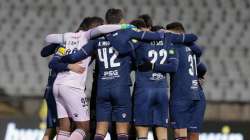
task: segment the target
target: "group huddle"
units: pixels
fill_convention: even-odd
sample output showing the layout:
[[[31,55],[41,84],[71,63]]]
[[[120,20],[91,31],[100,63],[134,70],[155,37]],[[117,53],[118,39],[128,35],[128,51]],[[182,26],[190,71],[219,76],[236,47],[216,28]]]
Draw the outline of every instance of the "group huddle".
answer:
[[[122,10],[118,9],[110,9],[106,12],[105,19],[105,26],[103,19],[99,17],[88,17],[83,20],[76,32],[69,32],[61,34],[48,34],[45,40],[47,44],[41,51],[41,56],[46,57],[53,54],[53,56],[49,63],[50,72],[48,82],[45,93],[45,97],[48,107],[47,128],[43,140],[52,140],[56,134],[57,140],[81,140],[89,138],[95,140],[103,140],[109,130],[110,124],[114,123],[115,130],[113,139],[124,140],[135,139],[130,133],[134,127],[136,131],[136,138],[140,140],[144,140],[148,139],[148,132],[150,128],[154,128],[155,132],[155,137],[159,140],[168,140],[167,128],[173,128],[175,133],[175,140],[198,140],[204,116],[206,102],[202,87],[206,71],[206,67],[200,60],[202,53],[201,48],[195,43],[199,38],[194,34],[187,34],[182,24],[178,22],[173,22],[163,27],[158,25],[152,27],[152,21],[148,15],[142,15],[128,24],[125,24]],[[95,60],[94,84],[95,91],[94,101],[95,118],[90,118],[90,112],[89,101],[85,93],[85,84],[87,76],[88,66]],[[95,128],[94,132],[90,129],[90,119],[95,121]],[[135,81],[133,84],[130,75],[133,70],[135,73]],[[167,75],[170,75],[170,82],[168,87]],[[130,90],[133,85],[133,91],[132,96]],[[170,97],[168,97],[168,89],[170,89]]]

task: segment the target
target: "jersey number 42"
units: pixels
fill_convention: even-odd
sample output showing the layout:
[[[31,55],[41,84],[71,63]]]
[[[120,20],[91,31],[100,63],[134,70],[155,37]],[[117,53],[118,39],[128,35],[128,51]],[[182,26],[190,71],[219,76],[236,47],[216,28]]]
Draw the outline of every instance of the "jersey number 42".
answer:
[[[98,56],[100,61],[104,63],[104,65],[105,69],[109,68],[118,67],[120,66],[120,62],[115,62],[116,59],[119,53],[113,49],[111,48],[100,48],[102,49],[98,49]],[[111,55],[110,59],[108,56],[110,56]]]

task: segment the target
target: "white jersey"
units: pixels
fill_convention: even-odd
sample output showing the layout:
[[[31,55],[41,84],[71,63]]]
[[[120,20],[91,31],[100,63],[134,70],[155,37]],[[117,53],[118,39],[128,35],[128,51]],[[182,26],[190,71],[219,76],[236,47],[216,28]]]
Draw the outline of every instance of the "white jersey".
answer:
[[[58,73],[57,77],[55,80],[54,84],[62,85],[66,85],[72,87],[82,89],[84,90],[85,88],[85,83],[87,75],[88,66],[91,59],[90,57],[87,58],[83,60],[78,64],[85,68],[85,71],[81,74],[70,71]],[[78,50],[88,42],[89,36],[89,32],[80,31],[76,33],[72,33],[72,32],[62,34],[62,45],[65,47],[65,51],[66,55],[69,54],[73,53]]]

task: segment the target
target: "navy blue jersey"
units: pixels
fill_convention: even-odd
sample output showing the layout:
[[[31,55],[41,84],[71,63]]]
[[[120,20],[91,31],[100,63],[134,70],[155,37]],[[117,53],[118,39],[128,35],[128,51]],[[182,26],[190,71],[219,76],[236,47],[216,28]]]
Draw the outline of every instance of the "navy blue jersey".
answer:
[[[170,89],[171,94],[170,98],[173,100],[185,100],[189,99],[194,100],[198,100],[201,98],[200,97],[197,91],[198,91],[198,84],[197,69],[196,56],[188,46],[182,45],[175,45],[176,51],[178,52],[179,56],[179,63],[178,68],[176,72],[171,74],[170,83],[171,88]]]
[[[161,32],[147,32],[136,29],[128,29],[126,30],[120,30],[111,34],[106,37],[111,43],[116,50],[121,54],[129,52],[135,48],[132,48],[130,47],[134,45],[127,45],[131,39],[136,39],[140,41],[158,41],[163,40],[167,43],[191,43],[197,40],[197,36],[193,34],[176,34],[168,32],[167,33]]]
[[[154,65],[152,71],[142,72],[138,70],[136,72],[136,86],[139,87],[151,86],[156,87],[160,87],[162,88],[167,87],[166,73],[169,72],[175,72],[177,65],[178,61],[176,57],[177,55],[176,50],[170,46],[172,45],[168,45],[164,43],[165,42],[161,40],[159,41],[153,41],[149,43],[146,43],[142,42],[138,43],[139,47],[135,50],[135,57],[136,65],[139,65],[149,61]],[[174,69],[163,67],[163,71],[157,67],[160,66],[165,66],[166,65],[174,67],[176,67]],[[176,63],[170,63],[168,62],[172,60],[176,61],[174,62]]]
[[[62,60],[64,62],[74,63],[79,61],[80,60],[84,59],[93,54],[96,53],[97,58],[98,72],[98,86],[101,84],[112,86],[121,85],[126,85],[130,84],[131,59],[131,56],[126,54],[121,55],[111,46],[110,42],[103,37],[96,40],[92,40],[90,41],[76,53],[69,55],[63,57]]]

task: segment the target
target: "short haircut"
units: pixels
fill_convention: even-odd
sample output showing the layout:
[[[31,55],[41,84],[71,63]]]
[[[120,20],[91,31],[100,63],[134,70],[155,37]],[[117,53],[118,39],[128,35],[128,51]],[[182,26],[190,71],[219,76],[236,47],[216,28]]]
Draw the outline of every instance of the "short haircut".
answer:
[[[77,31],[82,30],[86,31],[92,28],[103,24],[104,22],[102,18],[98,17],[87,17],[85,18],[84,18],[79,27]]]
[[[137,17],[143,20],[144,20],[145,23],[147,28],[152,28],[153,24],[152,18],[147,14],[142,14],[144,15],[140,15]]]
[[[137,19],[133,20],[129,23],[135,26],[140,29],[141,28],[147,28],[146,24],[145,23],[142,19]]]
[[[122,10],[120,9],[110,8],[112,9],[108,9],[105,15],[105,19],[108,25],[109,24],[119,24],[124,17]]]
[[[169,30],[173,30],[179,32],[185,32],[185,29],[183,25],[181,24],[183,23],[177,22],[173,22],[171,23],[167,25],[166,24],[166,29]]]
[[[87,29],[88,31],[88,28],[91,22],[91,17],[87,17],[85,18],[84,18],[80,24],[78,29],[77,30],[77,31],[82,30],[86,31]]]
[[[94,16],[93,18],[92,16],[91,22],[89,26],[89,28],[91,28],[99,26],[104,24],[104,20],[100,17]]]
[[[162,29],[164,29],[164,27],[160,25],[154,25],[153,27],[152,25],[151,31],[155,31],[154,32],[158,31]]]

